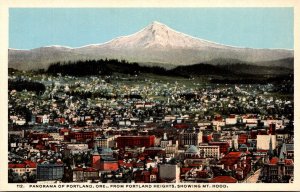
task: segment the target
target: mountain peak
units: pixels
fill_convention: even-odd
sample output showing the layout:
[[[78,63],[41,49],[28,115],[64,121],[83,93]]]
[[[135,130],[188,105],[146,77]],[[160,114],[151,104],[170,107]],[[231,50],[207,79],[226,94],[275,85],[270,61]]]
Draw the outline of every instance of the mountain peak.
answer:
[[[164,24],[157,21],[153,21],[152,23],[145,28],[146,30],[155,31],[166,31],[170,30],[170,28]]]
[[[150,25],[151,26],[166,26],[166,25],[162,23],[157,21],[153,21]]]
[[[153,21],[151,24],[144,28],[143,32],[139,34],[140,38],[143,42],[143,46],[148,47],[154,47],[152,46],[158,47],[156,46],[161,47],[172,46],[172,45],[174,38],[174,37],[178,36],[179,33],[174,30],[170,28],[166,25],[157,21]]]

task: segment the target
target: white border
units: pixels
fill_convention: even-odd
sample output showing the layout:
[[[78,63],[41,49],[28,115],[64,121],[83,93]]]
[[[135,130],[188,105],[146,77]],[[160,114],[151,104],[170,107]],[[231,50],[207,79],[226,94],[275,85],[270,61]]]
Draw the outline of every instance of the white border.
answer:
[[[196,191],[214,191],[212,190],[222,191],[226,190],[231,191],[288,191],[300,191],[299,162],[300,164],[299,152],[296,147],[299,147],[299,130],[298,126],[300,123],[300,112],[298,96],[299,96],[298,82],[300,77],[296,76],[299,72],[298,61],[300,60],[299,56],[300,30],[299,20],[300,18],[299,1],[295,0],[209,0],[205,1],[189,0],[150,0],[146,1],[136,0],[104,0],[100,1],[94,0],[1,0],[0,5],[0,59],[1,63],[0,78],[1,79],[0,84],[0,104],[1,110],[0,121],[1,125],[0,130],[0,174],[0,191],[17,191],[21,190],[26,191],[48,191],[50,190],[57,191],[61,188],[40,188],[36,189],[27,187],[30,185],[28,184],[24,184],[24,188],[17,188],[17,184],[7,184],[7,162],[8,164],[7,155],[8,148],[7,143],[8,139],[7,134],[7,104],[8,100],[7,91],[7,76],[8,72],[7,68],[8,58],[8,24],[9,20],[8,13],[8,8],[21,8],[30,7],[34,8],[43,7],[51,7],[56,8],[60,7],[75,8],[83,7],[88,8],[97,7],[101,8],[108,7],[138,7],[166,7],[170,8],[181,7],[252,7],[290,7],[294,8],[294,61],[295,65],[294,69],[295,75],[295,103],[294,107],[295,111],[295,156],[294,183],[290,184],[268,184],[264,183],[244,184],[227,184],[228,188],[208,188],[210,189],[201,188],[193,189]],[[124,188],[126,189],[109,188],[103,190],[116,191],[147,191],[145,190],[154,191],[180,191],[193,190],[186,188],[155,188],[153,187],[149,189],[145,188]],[[64,190],[73,190],[82,191],[101,190],[101,188],[80,188],[66,188],[66,184],[64,184]]]

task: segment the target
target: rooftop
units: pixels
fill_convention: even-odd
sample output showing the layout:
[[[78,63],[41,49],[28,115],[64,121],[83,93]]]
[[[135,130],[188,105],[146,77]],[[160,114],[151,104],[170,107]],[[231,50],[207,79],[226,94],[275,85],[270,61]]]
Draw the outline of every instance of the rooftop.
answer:
[[[195,154],[199,153],[199,151],[197,147],[193,145],[189,146],[191,147],[185,152],[187,153],[191,153]]]
[[[210,180],[209,179],[209,183],[237,183],[237,179],[234,178],[230,176],[218,176],[214,178]]]

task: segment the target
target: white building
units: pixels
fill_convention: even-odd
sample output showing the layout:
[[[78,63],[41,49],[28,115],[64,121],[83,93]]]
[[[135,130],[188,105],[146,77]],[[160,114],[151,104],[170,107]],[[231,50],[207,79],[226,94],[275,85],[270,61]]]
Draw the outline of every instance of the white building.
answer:
[[[99,147],[107,148],[111,148],[114,147],[116,142],[115,143],[115,138],[118,136],[101,136],[103,137],[99,137],[95,138],[95,144]]]
[[[167,135],[165,132],[164,135],[162,139],[160,141],[160,146],[164,148],[169,145],[172,145],[172,140],[168,140]]]
[[[26,121],[25,119],[19,119],[15,121],[15,124],[18,125],[23,125],[27,122]]]
[[[64,136],[59,134],[60,133],[49,133],[50,138],[51,137],[56,141],[63,141],[64,140]]]
[[[264,123],[264,126],[269,127],[271,123],[272,124],[275,124],[276,129],[283,128],[283,122],[285,121],[281,120],[276,120],[270,119],[272,120],[263,120],[260,122]]]
[[[67,144],[67,149],[70,149],[71,151],[76,150],[83,151],[84,150],[88,150],[88,144],[81,144],[77,143],[79,144],[73,143],[75,144]]]
[[[221,127],[225,126],[225,122],[223,121],[214,121],[216,120],[212,121],[213,126],[217,127],[216,128],[216,131],[221,131]]]
[[[258,123],[258,119],[256,118],[250,118],[246,117],[248,118],[243,118],[242,121],[243,123],[250,124],[257,124]]]
[[[207,145],[200,145],[199,148],[200,154],[203,151],[206,158],[210,158],[210,157],[218,159],[220,158],[220,153],[219,146]]]
[[[49,115],[43,115],[42,120],[43,125],[44,124],[48,124],[49,122]]]
[[[270,146],[270,139],[273,151],[276,147],[277,143],[276,139],[276,135],[257,135],[257,149],[260,150],[268,150]]]
[[[231,146],[235,148],[236,149],[238,149],[238,135],[233,135],[231,141]]]
[[[229,117],[225,119],[226,126],[227,125],[235,125],[237,122],[237,116],[235,115],[230,115]]]

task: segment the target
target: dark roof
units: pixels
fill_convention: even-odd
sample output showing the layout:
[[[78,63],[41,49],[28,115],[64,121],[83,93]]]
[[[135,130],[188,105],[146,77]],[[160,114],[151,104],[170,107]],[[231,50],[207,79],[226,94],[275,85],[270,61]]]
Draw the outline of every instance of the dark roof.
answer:
[[[46,163],[42,164],[39,164],[36,166],[41,167],[62,167],[65,165],[61,164],[51,164]]]
[[[199,151],[197,147],[193,145],[189,146],[191,147],[185,152],[188,153],[195,153],[195,154],[199,153]]]
[[[218,176],[214,178],[209,180],[210,183],[237,183],[237,179],[234,178],[230,176]]]

